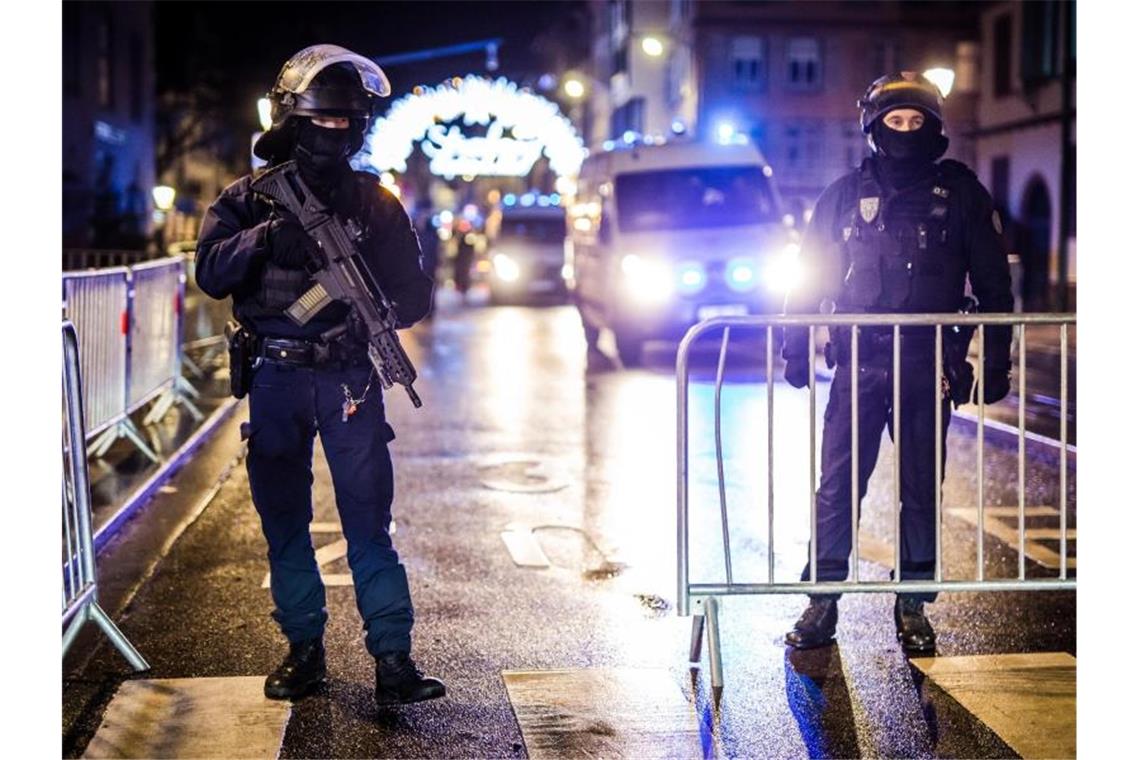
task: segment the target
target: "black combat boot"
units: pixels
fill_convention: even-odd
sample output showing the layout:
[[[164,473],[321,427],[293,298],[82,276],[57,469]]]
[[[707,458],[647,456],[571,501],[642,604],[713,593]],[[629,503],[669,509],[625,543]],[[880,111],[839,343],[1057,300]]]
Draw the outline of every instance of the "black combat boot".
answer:
[[[437,679],[424,676],[416,667],[408,653],[400,651],[384,652],[376,657],[376,689],[375,696],[377,704],[381,706],[412,703],[443,697],[446,693],[444,684]]]
[[[810,597],[809,605],[798,621],[794,625],[793,629],[787,633],[785,638],[786,644],[797,649],[808,649],[827,645],[833,642],[837,621],[837,602],[834,598]]]
[[[935,650],[935,633],[923,610],[923,602],[904,596],[898,596],[896,600],[894,614],[898,639],[904,649],[908,652],[928,652]]]
[[[266,678],[264,689],[265,696],[272,699],[294,699],[302,696],[315,686],[322,682],[326,675],[325,651],[320,637],[291,644],[289,652],[282,664]]]

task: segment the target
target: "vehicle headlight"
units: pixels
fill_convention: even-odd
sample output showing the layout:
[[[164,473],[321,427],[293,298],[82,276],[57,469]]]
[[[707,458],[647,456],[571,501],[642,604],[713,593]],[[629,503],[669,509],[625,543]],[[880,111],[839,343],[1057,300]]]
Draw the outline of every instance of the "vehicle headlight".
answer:
[[[620,260],[627,292],[636,300],[646,304],[660,303],[666,300],[672,295],[674,288],[671,269],[663,263],[644,259],[636,254],[627,254]]]
[[[493,265],[497,277],[505,282],[513,282],[519,279],[520,273],[520,269],[517,263],[507,255],[500,253],[493,256]]]
[[[771,292],[785,293],[795,289],[801,281],[803,276],[803,267],[799,258],[800,246],[795,243],[788,243],[780,254],[774,257],[768,266],[765,279]]]
[[[754,261],[744,258],[737,258],[729,261],[725,268],[725,278],[729,287],[738,291],[745,291],[755,288],[759,281],[759,272]]]

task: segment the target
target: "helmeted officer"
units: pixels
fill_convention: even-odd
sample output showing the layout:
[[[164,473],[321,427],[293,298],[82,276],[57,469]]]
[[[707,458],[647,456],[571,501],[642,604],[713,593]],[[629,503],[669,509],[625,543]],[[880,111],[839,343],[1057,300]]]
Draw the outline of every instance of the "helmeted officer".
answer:
[[[949,145],[943,129],[941,93],[933,83],[912,71],[876,79],[856,105],[873,154],[861,166],[830,185],[819,198],[804,239],[801,256],[813,282],[788,296],[787,313],[819,313],[824,303],[842,313],[943,313],[961,310],[968,280],[981,312],[1009,312],[1013,306],[1008,262],[1000,240],[1001,225],[990,196],[968,167],[953,160],[938,161]],[[892,327],[859,329],[858,360],[859,499],[875,466],[884,425],[893,436],[893,415],[899,415],[901,440],[894,442],[901,473],[901,579],[932,579],[935,559],[935,458],[934,327],[901,329],[900,409],[893,408]],[[850,328],[832,330],[828,356],[838,364],[825,413],[817,507],[817,581],[840,581],[846,578],[851,547],[852,430]],[[837,623],[837,595],[812,595],[808,608],[785,638],[796,649],[831,643]],[[898,639],[908,652],[934,649],[935,635],[922,607],[934,594],[900,594],[894,607]],[[985,403],[997,402],[1009,392],[1011,327],[990,327],[985,330]],[[813,368],[806,328],[788,330],[783,351],[787,381],[798,389],[807,385]],[[966,373],[964,344],[946,355],[946,375]],[[950,413],[950,394],[943,393],[941,430],[943,466]],[[943,330],[948,347],[954,343],[950,330]],[[809,579],[810,568],[805,566],[801,579]]]
[[[336,341],[323,341],[320,335],[346,322],[348,306],[334,301],[304,326],[295,325],[283,311],[315,283],[305,266],[315,254],[315,243],[291,214],[251,190],[251,175],[228,186],[205,214],[197,250],[196,281],[213,298],[232,297],[235,317],[253,334],[256,359],[249,393],[250,419],[247,465],[252,496],[269,549],[274,616],[290,644],[289,654],[265,682],[265,696],[279,699],[300,697],[324,678],[326,670],[322,636],[327,618],[324,590],[310,537],[313,438],[319,432],[331,473],[368,650],[376,659],[376,700],[382,704],[414,702],[444,696],[443,683],[421,675],[410,657],[413,610],[406,574],[389,537],[394,484],[388,444],[395,436],[385,417],[380,384],[367,357],[366,346],[352,329]],[[273,125],[257,142],[253,151],[272,166],[292,158],[312,191],[343,218],[353,218],[364,231],[359,252],[394,307],[401,326],[409,326],[427,314],[433,283],[420,271],[420,245],[399,200],[381,189],[373,175],[352,170],[347,160],[360,149],[375,103],[391,91],[384,73],[372,61],[334,45],[316,45],[298,52],[284,66],[271,93]]]

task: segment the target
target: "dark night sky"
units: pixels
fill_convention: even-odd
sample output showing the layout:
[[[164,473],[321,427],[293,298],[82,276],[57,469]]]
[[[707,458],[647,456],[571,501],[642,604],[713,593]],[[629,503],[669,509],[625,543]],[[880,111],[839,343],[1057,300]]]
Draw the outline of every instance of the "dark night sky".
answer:
[[[256,125],[255,100],[267,91],[285,60],[300,48],[320,42],[337,43],[369,58],[502,36],[499,74],[526,84],[562,59],[563,66],[581,61],[588,53],[587,16],[584,2],[420,2],[155,2],[157,88],[160,93],[169,90],[183,91],[198,83],[216,90],[222,110]],[[440,60],[385,67],[396,98],[418,84],[436,84],[447,76],[486,72],[482,52]]]

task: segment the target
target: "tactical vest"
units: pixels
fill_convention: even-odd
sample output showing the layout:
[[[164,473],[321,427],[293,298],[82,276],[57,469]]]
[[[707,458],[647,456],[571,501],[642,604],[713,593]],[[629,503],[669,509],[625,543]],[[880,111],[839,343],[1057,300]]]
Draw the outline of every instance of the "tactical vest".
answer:
[[[239,310],[241,317],[254,319],[258,317],[279,316],[315,284],[315,279],[304,269],[291,270],[280,267],[267,259],[259,283],[251,298],[243,300]],[[366,206],[358,212],[359,225],[363,232],[361,238],[357,241],[359,245],[366,245],[371,232],[371,208]],[[368,198],[367,193],[361,193],[357,198]],[[275,204],[265,199],[271,208]]]
[[[849,312],[896,313],[954,312],[960,305],[963,297],[968,260],[963,233],[963,216],[954,178],[942,163],[933,177],[901,191],[885,190],[875,178],[869,161],[864,161],[858,180],[858,196],[851,208],[842,230],[844,260],[847,266],[840,303],[841,309]],[[929,198],[927,213],[893,214],[895,205],[904,199],[908,205],[922,204],[921,193]]]

